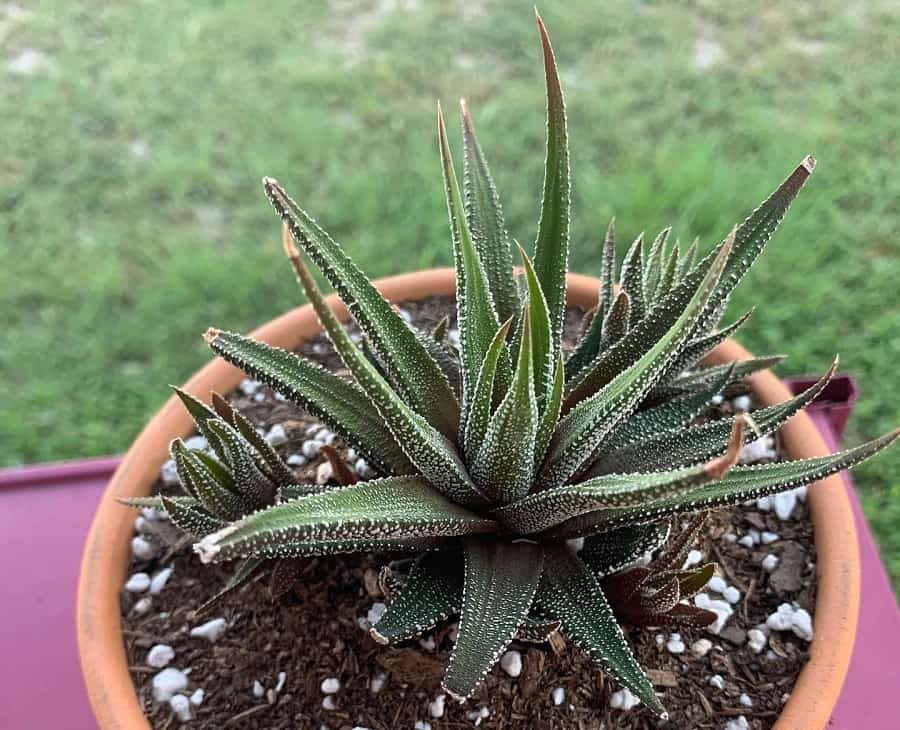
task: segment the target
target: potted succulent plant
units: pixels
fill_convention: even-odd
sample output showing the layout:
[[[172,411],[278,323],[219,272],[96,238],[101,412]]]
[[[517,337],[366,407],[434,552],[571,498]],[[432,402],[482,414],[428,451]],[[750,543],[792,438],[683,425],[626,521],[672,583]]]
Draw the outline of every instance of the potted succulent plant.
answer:
[[[806,421],[787,422],[822,391],[834,367],[815,386],[784,401],[784,389],[765,371],[772,359],[753,359],[728,339],[747,318],[716,329],[730,294],[773,233],[815,165],[807,157],[759,207],[704,258],[668,244],[668,230],[645,246],[635,240],[617,272],[612,224],[602,250],[601,282],[567,274],[570,183],[565,113],[557,69],[544,25],[538,19],[548,88],[548,145],[544,194],[533,258],[520,247],[521,271],[516,275],[500,202],[465,106],[461,110],[466,174],[462,191],[456,178],[442,115],[437,128],[455,263],[453,272],[440,271],[389,280],[378,291],[336,242],[271,179],[264,179],[265,193],[283,222],[284,249],[311,304],[265,327],[259,338],[211,329],[204,336],[216,355],[296,404],[336,435],[343,451],[325,439],[317,448],[327,457],[327,476],[304,481],[247,415],[213,392],[209,405],[198,398],[214,390],[228,393],[242,376],[219,360],[176,393],[190,420],[172,402],[150,425],[126,457],[99,512],[87,546],[79,598],[79,638],[90,696],[103,728],[145,726],[124,658],[118,598],[131,529],[128,513],[117,501],[161,511],[189,538],[201,564],[228,563],[229,578],[218,594],[197,600],[197,610],[270,573],[274,595],[291,591],[311,556],[399,553],[407,560],[387,563],[369,591],[386,596],[367,628],[377,645],[403,643],[459,617],[442,686],[448,700],[470,698],[513,641],[579,647],[619,691],[616,707],[639,703],[660,718],[667,718],[665,692],[659,693],[640,665],[621,626],[690,630],[723,622],[721,610],[696,598],[716,575],[713,562],[684,563],[710,511],[826,480],[811,491],[817,544],[821,548],[817,631],[855,620],[853,525],[841,491],[826,478],[880,451],[898,437],[898,431],[842,453],[828,454]],[[816,641],[808,673],[783,711],[795,726],[822,727],[845,672],[853,626]],[[427,333],[409,325],[391,303],[454,294],[458,343],[448,337],[449,318]],[[746,445],[785,426],[783,454],[801,459],[745,466],[738,464]],[[709,418],[709,407],[748,376],[760,409]],[[322,327],[346,371],[334,372],[292,351]],[[150,495],[168,442],[181,490]],[[587,308],[579,339],[564,341],[567,296],[570,304]],[[304,259],[306,254],[335,288],[347,310],[323,296]],[[172,707],[185,722],[194,711],[178,685]],[[205,448],[194,448],[182,440],[194,425]],[[360,336],[352,336],[340,321],[351,315]],[[345,460],[348,452],[366,461],[355,468]]]

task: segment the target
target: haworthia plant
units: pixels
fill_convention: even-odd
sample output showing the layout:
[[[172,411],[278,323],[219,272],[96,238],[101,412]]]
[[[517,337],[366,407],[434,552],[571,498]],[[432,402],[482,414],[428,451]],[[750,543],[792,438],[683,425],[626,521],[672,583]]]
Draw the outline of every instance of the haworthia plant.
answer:
[[[746,320],[716,329],[730,294],[769,240],[816,164],[806,157],[770,196],[703,258],[696,259],[696,241],[684,253],[667,228],[645,249],[643,234],[630,246],[616,275],[614,225],[610,224],[600,253],[601,288],[574,350],[563,347],[562,334],[568,254],[571,187],[565,106],[556,61],[545,27],[538,17],[547,99],[547,144],[542,203],[533,252],[521,251],[522,281],[515,280],[511,242],[498,195],[467,106],[462,107],[464,179],[460,188],[444,119],[438,114],[438,153],[456,270],[459,349],[446,343],[448,321],[421,333],[401,318],[344,251],[271,177],[264,180],[265,193],[284,223],[286,251],[295,273],[351,378],[340,377],[300,356],[233,333],[211,328],[205,336],[213,351],[306,409],[370,462],[378,473],[367,480],[338,463],[338,485],[301,484],[249,422],[217,395],[211,408],[179,391],[212,453],[193,452],[177,439],[171,449],[185,493],[133,502],[162,506],[180,528],[198,537],[195,548],[203,562],[239,561],[225,592],[273,564],[279,591],[298,574],[290,562],[309,556],[364,551],[413,553],[410,570],[383,570],[381,582],[391,601],[371,635],[381,643],[402,641],[459,614],[459,632],[443,685],[450,695],[468,698],[511,640],[565,639],[585,650],[613,680],[627,687],[652,711],[665,717],[663,706],[630,648],[621,624],[704,625],[712,615],[683,604],[711,578],[712,566],[681,570],[682,555],[703,525],[695,516],[686,531],[674,531],[679,515],[696,515],[811,482],[860,462],[896,440],[900,431],[829,457],[754,466],[737,466],[741,449],[753,433],[776,430],[824,389],[834,370],[796,399],[732,419],[709,420],[709,406],[744,376],[778,362],[777,356],[709,367],[700,360]],[[364,337],[357,345],[329,308],[304,254],[336,289]],[[661,550],[648,567],[633,567],[635,558]]]

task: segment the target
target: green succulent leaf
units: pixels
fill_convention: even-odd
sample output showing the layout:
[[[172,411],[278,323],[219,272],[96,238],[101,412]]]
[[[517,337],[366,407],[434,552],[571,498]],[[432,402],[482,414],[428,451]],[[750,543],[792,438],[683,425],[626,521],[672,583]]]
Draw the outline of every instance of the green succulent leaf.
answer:
[[[327,304],[310,272],[297,253],[291,260],[301,284],[331,342],[358,384],[375,406],[387,426],[410,460],[435,488],[463,505],[483,504],[485,499],[471,480],[456,450],[456,446],[402,401],[374,366],[354,344]]]
[[[559,347],[565,303],[566,278],[569,250],[570,202],[570,179],[568,141],[565,105],[554,54],[543,22],[538,14],[537,21],[542,43],[546,82],[547,100],[547,144],[541,213],[535,245],[534,268],[547,302],[550,318],[554,347]],[[555,362],[556,354],[555,349],[550,360]]]
[[[651,684],[637,663],[597,579],[586,565],[576,556],[564,548],[557,547],[547,551],[546,565],[536,603],[547,616],[557,618],[561,623],[561,629],[567,638],[583,649],[615,679],[630,690],[651,710],[666,719],[666,712],[654,693]]]
[[[466,218],[473,242],[484,267],[491,293],[498,317],[502,322],[515,316],[520,308],[518,292],[513,276],[512,257],[509,237],[506,228],[499,195],[489,170],[488,165],[477,140],[472,119],[465,102],[460,101],[464,160],[464,180],[463,184]]]
[[[621,271],[621,282],[622,290],[628,295],[630,307],[629,312],[628,327],[632,328],[646,315],[646,304],[644,294],[644,281],[643,247],[644,237],[642,232],[630,246],[623,260]]]
[[[438,106],[438,127],[439,145],[454,254],[457,287],[456,294],[461,356],[463,394],[462,423],[465,424],[474,395],[479,370],[499,325],[498,316],[494,306],[486,273],[471,236],[465,216],[442,113]],[[501,383],[508,381],[509,364],[502,356],[497,368]]]
[[[662,337],[634,363],[618,375],[598,393],[577,405],[561,420],[551,443],[549,454],[539,479],[541,488],[550,488],[563,484],[580,470],[583,465],[590,462],[591,456],[616,425],[633,412],[639,403],[657,383],[671,358],[675,356],[693,328],[718,280],[730,249],[726,246],[715,260],[698,288],[676,321]]]
[[[230,482],[230,475],[211,458],[204,459],[205,455],[187,448],[181,439],[175,439],[170,446],[170,450],[180,482],[187,493],[197,499],[206,510],[215,516],[226,521],[235,519],[254,510],[258,506],[245,495],[240,494]]]
[[[470,696],[514,637],[520,625],[526,620],[542,574],[545,551],[539,544],[528,542],[510,542],[494,539],[475,539],[466,540],[464,545],[465,571],[462,609],[457,642],[452,653],[443,687],[453,697],[463,699]]]
[[[194,421],[198,431],[207,441],[218,457],[223,460],[227,457],[225,449],[214,433],[208,427],[208,421],[219,417],[217,413],[196,397],[175,386],[170,386],[178,397]]]
[[[266,506],[274,501],[276,487],[260,470],[248,444],[234,428],[218,418],[207,420],[207,426],[222,446],[233,486],[256,508]]]
[[[301,209],[273,179],[266,177],[263,181],[266,194],[273,207],[287,226],[294,240],[316,264],[336,290],[412,408],[438,430],[448,436],[455,434],[458,420],[458,403],[446,377],[412,330],[331,237],[306,212]]]
[[[655,293],[653,303],[654,306],[666,296],[671,290],[676,281],[680,252],[679,243],[676,241],[670,252],[666,263],[664,267],[657,287]]]
[[[647,258],[647,262],[643,274],[643,288],[645,301],[651,305],[656,297],[658,287],[663,274],[665,246],[671,231],[670,227],[660,232],[651,245]]]
[[[520,330],[522,334],[517,365],[512,385],[490,420],[483,442],[471,467],[473,477],[492,502],[502,504],[512,501],[528,492],[532,485],[534,463],[535,439],[539,418],[534,386],[531,305],[530,300],[525,306]]]
[[[597,577],[601,578],[622,569],[647,553],[656,549],[666,542],[670,533],[670,526],[668,522],[628,525],[586,538],[583,547],[578,555]]]
[[[484,441],[491,415],[495,386],[495,378],[496,370],[502,351],[506,349],[506,336],[511,324],[511,320],[507,320],[497,331],[486,354],[479,373],[477,382],[465,426],[464,439],[465,452],[469,463],[474,461],[479,450]]]
[[[173,523],[181,530],[190,535],[200,536],[222,528],[226,523],[204,508],[200,502],[192,497],[180,497],[160,496],[160,505],[165,509]]]
[[[369,632],[378,643],[398,642],[418,635],[461,611],[463,592],[463,566],[462,553],[457,550],[442,550],[422,554],[416,559],[408,578],[379,621]]]
[[[531,345],[533,360],[533,377],[535,394],[542,406],[552,387],[552,377],[555,358],[559,352],[554,343],[550,314],[547,303],[531,261],[524,250],[519,246],[519,251],[522,258],[528,292]]]
[[[298,404],[340,436],[368,460],[381,470],[390,474],[408,474],[415,472],[415,467],[397,443],[392,433],[364,391],[355,384],[342,379],[324,368],[300,356],[235,333],[212,330],[207,333],[207,342],[214,352]]]
[[[450,501],[431,488],[424,479],[413,477],[391,477],[359,483],[282,503],[254,513],[201,540],[194,546],[204,563],[251,556],[275,558],[393,548],[420,538],[444,538],[494,531],[498,527],[494,521],[477,515]]]
[[[541,467],[559,418],[564,390],[565,368],[561,352],[557,362],[551,391],[539,420],[535,437],[534,462],[536,470]]]
[[[570,539],[617,527],[634,522],[658,520],[675,514],[687,514],[737,504],[817,481],[861,462],[893,443],[900,435],[900,429],[857,447],[824,457],[763,465],[734,467],[723,479],[697,485],[694,489],[671,496],[663,496],[633,507],[597,511],[568,521],[552,532],[553,539]]]

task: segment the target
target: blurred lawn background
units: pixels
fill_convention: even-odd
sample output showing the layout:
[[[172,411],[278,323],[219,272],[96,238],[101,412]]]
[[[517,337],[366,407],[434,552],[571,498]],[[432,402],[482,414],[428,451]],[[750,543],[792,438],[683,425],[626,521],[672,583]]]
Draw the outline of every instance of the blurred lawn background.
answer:
[[[544,139],[544,94],[538,41],[530,3],[385,0],[322,3],[171,0],[109,4],[69,0],[0,5],[0,140],[0,378],[0,466],[121,452],[168,394],[166,383],[180,383],[210,356],[198,336],[209,324],[245,331],[298,303],[299,295],[279,247],[279,226],[261,192],[260,176],[275,175],[374,276],[451,263],[434,133],[436,99],[452,110],[459,95],[467,97],[504,200],[510,231],[524,243],[533,240],[539,200]],[[820,164],[770,248],[738,290],[730,314],[760,305],[739,339],[756,353],[789,352],[780,374],[821,373],[839,350],[843,368],[857,376],[865,393],[850,423],[849,442],[874,437],[900,423],[897,393],[900,352],[900,177],[896,169],[900,139],[900,5],[894,2],[722,3],[607,3],[542,0],[541,9],[556,48],[568,101],[574,183],[572,269],[597,274],[599,239],[614,213],[623,247],[643,228],[651,235],[669,223],[683,242],[698,234],[706,250],[752,209],[809,152]],[[856,471],[866,508],[895,581],[900,580],[900,448]]]

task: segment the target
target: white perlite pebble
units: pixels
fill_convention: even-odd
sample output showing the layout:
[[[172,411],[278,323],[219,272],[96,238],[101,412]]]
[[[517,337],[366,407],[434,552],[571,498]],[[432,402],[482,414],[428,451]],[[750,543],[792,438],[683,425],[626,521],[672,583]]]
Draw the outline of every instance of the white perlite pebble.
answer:
[[[585,537],[575,538],[566,540],[566,544],[570,551],[577,554],[583,550],[585,542]]]
[[[422,648],[426,651],[430,652],[434,652],[436,648],[436,642],[434,636],[430,636],[423,638],[419,639],[419,643]]]
[[[321,683],[320,688],[323,694],[331,695],[336,693],[340,690],[341,686],[340,680],[334,677],[325,678]]]
[[[163,464],[160,473],[160,477],[166,486],[174,486],[180,484],[174,460],[170,459]]]
[[[320,447],[319,442],[312,440],[308,440],[303,442],[301,449],[303,455],[308,459],[314,458],[319,455]]]
[[[709,684],[713,687],[720,690],[724,688],[724,678],[720,675],[716,674],[711,676],[709,680]]]
[[[722,395],[720,394],[715,394],[710,400],[711,404],[714,405],[719,405],[723,403],[724,399]]]
[[[336,439],[336,435],[328,430],[324,429],[316,434],[315,439],[321,443],[329,445],[332,445]]]
[[[172,710],[181,722],[189,722],[192,718],[192,708],[189,700],[184,694],[176,694],[170,698],[169,703]]]
[[[254,697],[259,698],[263,697],[265,693],[265,688],[259,680],[254,680],[252,687],[252,693]]]
[[[612,693],[610,700],[610,706],[616,709],[620,709],[624,711],[629,711],[640,704],[640,700],[631,693],[627,688],[623,688]]]
[[[312,435],[325,427],[321,424],[315,423],[308,426],[305,430],[305,435]]]
[[[126,591],[137,593],[144,592],[150,587],[151,581],[150,577],[147,573],[139,572],[130,576],[124,587]]]
[[[795,635],[807,641],[812,641],[814,633],[813,632],[812,619],[809,613],[803,609],[797,609],[793,614],[791,618],[791,629]]]
[[[443,717],[445,711],[446,695],[442,694],[438,694],[435,698],[429,705],[428,710],[431,717],[436,719]]]
[[[132,608],[132,613],[137,616],[143,615],[149,612],[152,607],[152,599],[148,597],[143,597],[136,602]]]
[[[428,721],[417,720],[414,726],[414,730],[432,730],[432,726]]]
[[[152,527],[151,529],[150,523],[143,515],[139,515],[135,518],[134,525],[134,531],[139,534],[144,533],[144,534],[152,532]]]
[[[383,672],[376,672],[372,677],[370,681],[370,691],[374,694],[378,694],[383,689],[387,679],[387,675]]]
[[[764,632],[758,629],[752,629],[747,632],[748,647],[756,654],[761,653],[766,646],[767,642],[767,638]]]
[[[164,588],[171,576],[173,572],[172,568],[166,568],[154,574],[149,587],[149,593],[154,595],[160,593]]]
[[[711,641],[704,638],[702,638],[692,643],[691,650],[694,655],[698,657],[705,657],[711,649],[713,645]]]
[[[713,576],[708,582],[706,587],[710,590],[714,591],[721,594],[725,591],[728,586],[724,579],[719,576]]]
[[[558,687],[553,690],[551,695],[552,701],[555,706],[560,706],[564,702],[565,696],[565,692],[562,687]]]
[[[174,695],[181,692],[187,687],[188,681],[187,675],[182,671],[172,667],[168,667],[155,675],[152,680],[152,692],[154,699],[158,702],[166,702]]]
[[[752,707],[753,703],[750,697],[746,693],[742,693],[739,697],[739,703],[744,706],[748,707]]]
[[[301,454],[294,454],[289,456],[286,463],[290,466],[302,466],[306,464],[306,457]]]
[[[703,554],[697,550],[691,550],[688,554],[684,564],[684,569],[688,569],[702,562],[703,558]]]
[[[772,507],[771,498],[767,496],[756,499],[756,505],[758,510],[765,511],[771,511]]]
[[[382,617],[387,609],[386,604],[379,602],[375,602],[370,608],[367,613],[367,619],[370,625],[375,625]]]
[[[727,601],[710,599],[708,594],[704,593],[699,593],[694,598],[694,602],[697,607],[709,610],[717,614],[717,620],[707,627],[708,632],[718,635],[733,612],[731,605]]]
[[[175,656],[175,651],[170,645],[158,644],[152,647],[148,652],[146,662],[148,666],[161,669],[169,664]]]
[[[779,540],[781,538],[778,534],[766,531],[761,532],[761,540],[762,544],[767,545],[771,544]]]
[[[728,586],[723,592],[722,594],[725,600],[730,604],[735,604],[739,602],[741,597],[740,591],[736,588],[732,586]]]
[[[374,472],[369,465],[364,459],[360,458],[355,462],[354,469],[361,478],[366,479],[374,476]]]
[[[779,558],[773,554],[768,554],[762,561],[761,565],[764,570],[769,573],[773,572],[777,567],[779,563]]]
[[[792,490],[775,494],[772,498],[775,513],[780,520],[785,521],[789,519],[796,505],[797,495]]]
[[[504,653],[500,659],[500,666],[507,675],[513,678],[520,676],[523,666],[521,653],[516,650],[511,650]]]
[[[156,556],[158,549],[156,545],[145,538],[141,536],[135,536],[131,542],[131,549],[133,556],[139,560],[149,560]]]
[[[261,392],[257,392],[253,397],[253,400],[258,403],[261,403],[265,401],[266,397],[265,398],[265,393]]]
[[[753,538],[749,534],[742,537],[738,540],[738,544],[751,549],[754,545]]]
[[[322,705],[323,709],[330,711],[334,711],[337,707],[334,697],[330,695],[328,695],[323,698]]]
[[[730,532],[723,535],[723,541],[730,543],[736,543],[738,539],[736,534]]]
[[[792,625],[792,619],[795,611],[794,607],[786,603],[782,603],[774,613],[768,616],[766,620],[766,625],[769,629],[779,631],[786,631],[791,629]]]
[[[727,721],[723,726],[723,730],[749,730],[749,724],[745,717],[742,715]]]
[[[672,633],[666,645],[666,649],[672,654],[679,654],[684,653],[686,647],[679,633]]]
[[[240,391],[245,395],[250,396],[255,394],[257,390],[261,387],[261,383],[255,380],[244,378],[239,385]]]
[[[755,440],[745,445],[742,449],[739,456],[739,463],[743,464],[755,462],[767,459],[773,459],[778,455],[774,448],[774,440],[770,437],[764,437]]]
[[[190,695],[189,700],[192,705],[196,706],[200,706],[203,702],[205,695],[205,689],[199,688]]]
[[[190,636],[204,638],[212,642],[216,642],[225,632],[227,628],[227,621],[223,618],[217,618],[206,622],[198,627],[193,628],[190,632]]]
[[[736,411],[749,412],[751,405],[751,401],[750,397],[746,395],[742,395],[737,397],[732,400],[732,405]]]
[[[288,438],[284,427],[280,424],[275,424],[265,436],[265,440],[273,447],[281,445],[287,442]]]
[[[188,449],[200,451],[208,450],[209,446],[207,439],[204,436],[196,435],[185,440],[185,445]]]

